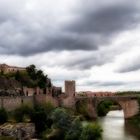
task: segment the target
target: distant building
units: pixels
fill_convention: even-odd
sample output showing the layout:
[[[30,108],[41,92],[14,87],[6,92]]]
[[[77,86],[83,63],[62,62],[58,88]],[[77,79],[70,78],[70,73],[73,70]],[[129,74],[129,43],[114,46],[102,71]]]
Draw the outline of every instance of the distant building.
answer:
[[[5,73],[3,74],[8,73],[20,71],[25,71],[26,69],[27,68],[13,66],[10,66],[6,64],[0,64],[0,72],[1,72]]]
[[[78,91],[77,96],[81,96],[94,97],[101,97],[110,96],[114,96],[117,95],[113,92],[99,92],[85,91],[81,92],[83,91],[79,92]]]

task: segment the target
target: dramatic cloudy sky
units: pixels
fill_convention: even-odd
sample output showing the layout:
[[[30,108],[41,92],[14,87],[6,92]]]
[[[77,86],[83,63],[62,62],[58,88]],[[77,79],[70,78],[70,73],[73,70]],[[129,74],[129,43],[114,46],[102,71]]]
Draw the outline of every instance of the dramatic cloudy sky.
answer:
[[[139,0],[129,1],[131,0],[79,0],[0,0],[0,63],[6,63],[10,65],[27,66],[34,63],[39,68],[41,68],[52,79],[54,84],[58,86],[63,86],[64,79],[71,80],[76,80],[77,84],[77,90],[110,90],[114,91],[119,90],[140,90],[140,4]]]

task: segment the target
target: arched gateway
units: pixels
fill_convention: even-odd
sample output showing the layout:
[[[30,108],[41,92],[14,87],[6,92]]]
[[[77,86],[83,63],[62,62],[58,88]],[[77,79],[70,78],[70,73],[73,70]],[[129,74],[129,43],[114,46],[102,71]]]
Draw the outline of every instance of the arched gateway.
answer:
[[[76,105],[76,104],[80,102],[85,102],[86,100],[87,106],[86,104],[87,108],[87,111],[90,117],[92,118],[96,118],[98,117],[97,114],[97,107],[100,103],[104,101],[109,100],[116,102],[120,105],[124,113],[124,118],[127,119],[132,117],[136,115],[137,113],[138,115],[139,109],[139,105],[137,99],[137,97],[127,96],[109,96],[107,97],[90,97],[92,98],[88,97],[76,97],[75,100],[75,107]]]

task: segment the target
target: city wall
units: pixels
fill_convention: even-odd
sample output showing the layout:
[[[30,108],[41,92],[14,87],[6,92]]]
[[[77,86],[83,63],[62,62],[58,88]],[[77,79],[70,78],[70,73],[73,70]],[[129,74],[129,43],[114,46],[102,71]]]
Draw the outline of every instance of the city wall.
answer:
[[[22,105],[27,105],[32,106],[36,103],[43,104],[48,102],[55,106],[56,107],[59,105],[58,100],[57,100],[54,98],[48,95],[42,94],[33,96],[15,97],[0,97],[0,108],[4,108],[8,111],[11,111],[21,106]]]

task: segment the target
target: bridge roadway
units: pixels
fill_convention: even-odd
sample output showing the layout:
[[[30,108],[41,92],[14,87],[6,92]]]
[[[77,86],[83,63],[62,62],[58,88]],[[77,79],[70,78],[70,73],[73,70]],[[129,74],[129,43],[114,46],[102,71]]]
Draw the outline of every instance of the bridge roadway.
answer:
[[[86,97],[82,96],[82,97],[79,96],[74,97],[78,100],[83,99],[88,99],[101,100],[121,100],[119,101],[126,100],[133,100],[139,98],[136,96],[100,96],[96,97],[98,96],[94,97],[96,96],[92,97]]]

